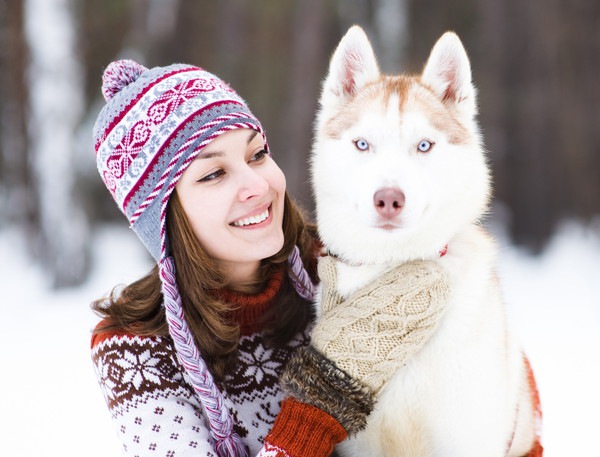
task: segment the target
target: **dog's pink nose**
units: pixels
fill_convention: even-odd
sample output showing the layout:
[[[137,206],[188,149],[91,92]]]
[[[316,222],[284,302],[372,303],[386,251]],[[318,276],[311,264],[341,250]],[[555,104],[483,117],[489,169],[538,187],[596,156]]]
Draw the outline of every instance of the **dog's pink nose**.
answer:
[[[405,204],[405,195],[400,189],[394,188],[384,188],[377,191],[374,195],[374,206],[380,215],[387,219],[391,219],[397,216],[401,211]]]

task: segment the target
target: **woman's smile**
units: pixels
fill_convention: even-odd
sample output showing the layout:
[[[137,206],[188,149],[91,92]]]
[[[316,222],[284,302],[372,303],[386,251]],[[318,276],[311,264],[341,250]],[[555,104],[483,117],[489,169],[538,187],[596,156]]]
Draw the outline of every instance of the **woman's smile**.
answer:
[[[264,226],[273,219],[269,217],[271,214],[271,205],[268,205],[267,207],[258,211],[253,212],[254,215],[249,216],[245,216],[231,223],[230,225],[235,227],[244,228],[256,228]]]

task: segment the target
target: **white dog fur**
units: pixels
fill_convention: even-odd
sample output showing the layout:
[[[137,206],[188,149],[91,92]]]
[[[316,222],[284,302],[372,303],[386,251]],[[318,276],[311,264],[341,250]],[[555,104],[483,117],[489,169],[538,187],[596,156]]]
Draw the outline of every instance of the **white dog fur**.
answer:
[[[477,224],[488,208],[491,190],[490,176],[476,119],[476,92],[472,83],[470,63],[461,41],[449,31],[436,42],[421,76],[382,76],[372,48],[363,30],[354,25],[342,39],[331,60],[320,101],[311,167],[319,233],[327,249],[342,260],[338,266],[338,291],[345,297],[395,265],[418,258],[439,262],[451,277],[451,297],[440,327],[425,347],[402,368],[382,391],[365,430],[339,445],[342,456],[465,457],[525,456],[536,439],[536,418],[523,353],[509,330],[495,268],[495,247],[492,238]],[[383,189],[389,195],[381,200],[376,198]]]

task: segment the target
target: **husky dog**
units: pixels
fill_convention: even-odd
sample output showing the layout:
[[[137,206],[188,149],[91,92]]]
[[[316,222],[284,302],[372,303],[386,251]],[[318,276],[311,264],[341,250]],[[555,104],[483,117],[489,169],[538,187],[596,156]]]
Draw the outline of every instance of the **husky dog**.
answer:
[[[433,338],[383,387],[366,429],[342,443],[338,449],[343,456],[464,457],[492,457],[542,455],[536,432],[540,418],[533,378],[524,355],[509,330],[494,264],[495,250],[493,239],[477,224],[488,208],[491,191],[490,176],[476,119],[476,92],[471,80],[470,62],[458,36],[448,31],[435,43],[421,76],[387,76],[380,73],[372,47],[361,27],[352,26],[334,53],[322,91],[316,125],[315,145],[311,158],[311,176],[315,198],[318,229],[325,247],[337,258],[337,292],[346,297],[396,265],[418,259],[437,261],[449,273],[451,294],[445,314]]]

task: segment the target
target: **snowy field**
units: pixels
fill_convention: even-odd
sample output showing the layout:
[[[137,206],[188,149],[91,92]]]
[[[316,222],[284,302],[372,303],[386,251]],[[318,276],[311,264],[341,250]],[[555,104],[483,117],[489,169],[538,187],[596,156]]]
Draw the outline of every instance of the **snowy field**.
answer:
[[[97,319],[89,309],[89,301],[106,293],[116,284],[127,283],[146,273],[151,265],[135,236],[125,228],[104,227],[96,234],[94,268],[89,281],[82,287],[57,293],[50,291],[42,274],[34,264],[24,256],[26,242],[18,232],[8,229],[0,231],[0,275],[3,295],[0,324],[0,358],[3,367],[0,379],[0,455],[14,457],[73,456],[104,457],[121,455],[120,446],[96,382],[89,356],[90,331]],[[501,242],[500,271],[510,314],[536,372],[544,411],[544,444],[547,457],[562,457],[576,455],[600,455],[592,446],[599,428],[600,392],[600,239],[589,231],[574,225],[567,225],[560,230],[541,257],[536,258]]]

